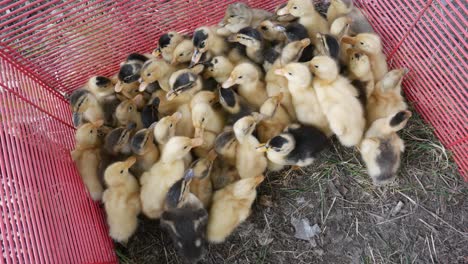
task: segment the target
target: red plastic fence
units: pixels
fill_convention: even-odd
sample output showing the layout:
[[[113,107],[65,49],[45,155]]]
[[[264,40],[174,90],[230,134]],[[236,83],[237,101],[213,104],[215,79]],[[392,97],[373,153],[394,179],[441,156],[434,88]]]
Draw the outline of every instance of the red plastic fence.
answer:
[[[17,1],[0,1],[0,189],[0,244],[2,251],[0,263],[116,263],[116,259],[111,241],[108,237],[102,210],[88,198],[69,153],[73,146],[73,128],[70,122],[70,111],[63,95],[77,89],[92,75],[112,75],[118,70],[119,64],[130,52],[148,52],[155,48],[159,35],[169,30],[189,33],[200,25],[217,23],[223,15],[226,6],[235,1],[122,1],[96,1],[21,0]],[[467,7],[463,0],[420,1],[416,0],[359,0],[355,3],[362,8],[377,32],[382,36],[385,51],[392,67],[406,67],[411,70],[404,82],[404,89],[408,98],[427,121],[434,126],[437,135],[445,146],[451,150],[463,176],[468,179],[468,100],[466,63],[467,43]],[[250,6],[271,9],[284,0],[267,1],[246,1]]]

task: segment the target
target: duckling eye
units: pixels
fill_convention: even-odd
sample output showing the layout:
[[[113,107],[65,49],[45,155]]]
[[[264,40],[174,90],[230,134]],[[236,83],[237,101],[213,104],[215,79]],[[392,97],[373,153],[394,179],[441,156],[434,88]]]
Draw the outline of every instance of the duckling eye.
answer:
[[[129,108],[129,111],[132,111],[133,109],[133,107],[131,105]]]
[[[151,76],[151,73],[147,73],[147,76]]]
[[[314,67],[318,69],[320,67],[318,65],[314,65]]]
[[[360,42],[361,45],[364,45],[364,42]]]
[[[201,44],[200,42],[200,48],[204,48],[205,46],[205,42],[204,40]]]
[[[179,56],[183,56],[183,53],[180,53]]]
[[[91,131],[88,133],[92,134],[93,132],[93,130],[89,130]]]
[[[242,79],[243,77],[244,76],[239,76],[238,79]]]
[[[122,170],[121,169],[120,174],[123,174],[124,172],[124,170]]]
[[[184,150],[188,148],[188,146],[186,146],[185,145]]]
[[[288,72],[288,75],[292,76],[292,73],[290,72]]]
[[[205,118],[201,118],[203,119],[200,121],[204,122],[205,120]]]
[[[219,60],[215,59],[213,61],[214,64],[218,63],[218,61]]]
[[[297,6],[294,6],[293,9],[297,9]]]
[[[173,126],[172,122],[169,127],[172,128]]]
[[[172,33],[167,35],[169,35],[169,37],[173,37],[173,34]]]
[[[265,26],[261,26],[261,30],[266,31],[269,29]]]

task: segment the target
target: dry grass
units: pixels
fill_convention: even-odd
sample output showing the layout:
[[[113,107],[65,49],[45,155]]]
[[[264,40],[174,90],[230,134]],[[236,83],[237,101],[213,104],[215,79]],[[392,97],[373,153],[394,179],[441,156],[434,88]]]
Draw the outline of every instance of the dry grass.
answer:
[[[357,152],[334,144],[315,164],[300,171],[268,173],[267,178],[259,190],[259,198],[253,207],[253,213],[224,244],[210,246],[203,263],[464,263],[468,262],[467,205],[466,200],[467,190],[448,151],[437,141],[431,129],[415,114],[401,135],[406,143],[406,151],[403,156],[400,174],[395,185],[384,188],[374,188],[370,183]],[[122,263],[183,263],[175,251],[169,239],[159,228],[159,222],[142,219],[138,232],[126,247],[118,244],[117,253]],[[309,219],[311,225],[317,223],[323,232],[308,242],[294,238],[294,229],[291,223],[291,217]]]

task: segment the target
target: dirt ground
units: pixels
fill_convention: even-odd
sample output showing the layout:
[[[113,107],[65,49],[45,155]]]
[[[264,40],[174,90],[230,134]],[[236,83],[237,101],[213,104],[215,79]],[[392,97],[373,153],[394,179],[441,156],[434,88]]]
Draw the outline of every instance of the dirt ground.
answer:
[[[357,152],[335,144],[318,159],[315,164],[300,171],[293,171],[286,177],[287,171],[276,173],[267,173],[267,178],[260,188],[258,197],[252,208],[252,215],[223,244],[210,246],[202,263],[387,263],[468,263],[468,207],[466,183],[462,180],[448,152],[438,141],[431,130],[415,113],[407,126],[400,134],[406,143],[406,151],[402,159],[402,165],[397,182],[392,186],[384,188],[373,188]],[[152,221],[142,218],[138,231],[126,246],[117,245],[117,253],[122,263],[182,263],[167,235],[160,230],[158,221]],[[317,224],[322,232],[308,240],[296,239],[292,219],[307,219],[311,226]]]

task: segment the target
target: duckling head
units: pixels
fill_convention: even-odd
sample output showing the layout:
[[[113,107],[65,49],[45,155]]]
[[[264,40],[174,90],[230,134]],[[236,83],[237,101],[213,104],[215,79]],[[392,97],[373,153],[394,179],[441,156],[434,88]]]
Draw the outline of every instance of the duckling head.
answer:
[[[251,47],[260,48],[262,43],[262,34],[257,30],[251,27],[246,27],[244,28],[243,28],[236,34],[231,35],[228,39],[229,42],[236,42],[241,44],[247,47]]]
[[[192,108],[192,119],[193,125],[195,129],[195,137],[202,137],[203,135],[204,130],[207,124],[211,119],[212,121],[213,114],[214,114],[210,106],[206,104],[199,104]]]
[[[257,150],[259,151],[274,152],[282,156],[285,156],[289,154],[295,147],[295,141],[294,137],[290,134],[286,133],[283,133],[270,139],[267,144],[258,147]]]
[[[378,82],[376,84],[376,89],[378,89],[383,92],[385,92],[393,90],[398,87],[400,87],[404,76],[409,72],[407,68],[403,68],[399,69],[395,69],[385,74],[383,78]]]
[[[349,12],[353,6],[353,1],[351,0],[331,0],[330,5],[332,6],[341,12]]]
[[[162,162],[171,162],[176,160],[180,160],[189,153],[191,149],[202,145],[204,140],[200,138],[191,138],[179,136],[175,136],[170,138],[164,148],[161,158]]]
[[[284,68],[275,70],[275,74],[283,76],[287,79],[289,83],[298,88],[305,88],[309,87],[312,80],[312,77],[308,67],[300,63],[288,63]]]
[[[126,153],[131,151],[129,143],[131,138],[131,136],[134,131],[136,127],[135,123],[131,122],[126,127],[122,127],[116,128],[109,132],[106,136],[104,142],[104,147],[110,154]]]
[[[270,20],[265,20],[260,23],[257,29],[262,34],[263,38],[269,41],[281,41],[285,39],[284,31],[284,27],[281,26],[274,22]]]
[[[201,59],[203,54],[208,51],[210,43],[210,34],[212,34],[208,27],[202,27],[195,30],[192,41],[194,46],[194,50],[191,61],[191,65],[194,65],[200,62]]]
[[[160,36],[159,40],[158,41],[158,48],[153,51],[152,55],[156,57],[158,57],[162,54],[163,54],[163,58],[166,60],[170,59],[164,56],[165,55],[169,53],[169,54],[180,41],[182,41],[183,37],[182,35],[175,31],[170,31]]]
[[[371,71],[371,66],[369,57],[364,53],[360,51],[351,49],[348,49],[349,63],[349,69],[355,76],[360,77],[364,76],[366,74]]]
[[[224,82],[227,79],[234,68],[234,66],[229,59],[223,56],[216,56],[206,63],[206,68],[204,76],[206,78],[212,77],[214,78],[220,83]]]
[[[176,112],[171,115],[172,116],[167,116],[162,118],[154,125],[153,134],[155,139],[159,144],[163,144],[167,143],[167,141],[175,135],[177,122],[178,123],[182,118],[182,114],[180,112]]]
[[[217,102],[218,100],[218,96],[216,92],[203,90],[194,95],[191,101],[191,108],[192,108],[197,104],[206,104],[211,105]]]
[[[215,138],[214,148],[217,154],[223,155],[230,148],[235,146],[234,143],[236,143],[236,138],[234,132],[235,131],[229,130],[221,133]]]
[[[381,52],[382,52],[382,45],[380,37],[378,35],[371,33],[360,33],[354,37],[350,37],[346,36],[342,38],[342,42],[353,45],[353,47],[369,54],[377,54]]]
[[[393,115],[389,118],[389,124],[391,128],[392,131],[398,131],[404,128],[406,125],[409,119],[412,115],[412,114],[410,111],[406,110],[404,111],[400,111]]]
[[[295,17],[302,17],[306,15],[307,14],[307,10],[314,9],[316,8],[314,6],[311,0],[289,0],[286,6],[282,8],[277,11],[277,14],[281,16],[290,14]]]
[[[228,111],[232,113],[233,113],[240,109],[239,98],[238,96],[232,88],[220,88],[219,91],[220,104]]]
[[[172,64],[173,65],[181,63],[186,63],[190,62],[193,55],[194,47],[193,43],[190,39],[186,39],[182,41],[175,47],[175,48],[173,52],[171,65]]]
[[[86,111],[89,106],[93,101],[97,101],[93,95],[88,91],[83,89],[78,89],[73,92],[70,96],[69,100],[72,107],[73,112],[78,113],[82,113]]]
[[[236,197],[242,197],[250,195],[253,191],[255,191],[257,186],[261,183],[262,183],[265,177],[262,175],[258,175],[258,176],[246,178],[240,180],[236,182],[234,188],[233,192]]]
[[[165,205],[167,209],[168,210],[169,210],[180,207],[189,192],[190,188],[190,184],[194,176],[194,170],[192,169],[188,169],[184,174],[182,178],[172,185],[168,192],[166,196]]]
[[[127,58],[126,62],[124,62],[121,66],[118,75],[119,82],[120,81],[127,83],[131,83],[137,81],[140,77],[140,72],[141,68],[145,61],[149,60],[146,56],[136,53],[131,53]]]
[[[106,183],[109,187],[121,185],[121,184],[125,183],[127,178],[129,177],[133,177],[133,176],[129,171],[130,168],[134,165],[136,161],[136,157],[129,157],[127,160],[113,163],[107,167],[107,168],[104,173],[104,179]]]
[[[336,18],[332,23],[330,26],[330,34],[340,39],[345,35],[348,34],[349,29],[352,22],[352,20],[347,16],[341,16],[343,17]]]
[[[142,92],[149,88],[149,85],[154,84],[159,80],[166,74],[167,74],[172,67],[166,61],[159,59],[152,59],[145,62],[142,67],[141,72],[141,78],[139,79],[140,85],[138,91]]]
[[[193,169],[194,173],[194,177],[198,179],[203,179],[209,176],[211,172],[212,168],[214,162],[217,157],[217,154],[215,150],[211,150],[208,154],[208,156],[203,158],[200,158],[193,162],[190,167]]]
[[[306,47],[310,45],[311,42],[309,38],[305,38],[299,41],[294,41],[287,44],[283,49],[280,57],[281,61],[279,62],[284,65],[291,62],[295,62],[299,60],[299,58],[301,58],[303,52]]]
[[[124,123],[124,124],[128,123],[135,114],[138,114],[137,105],[139,103],[143,100],[143,96],[139,93],[135,98],[122,101],[117,107],[115,113],[116,118],[120,121],[118,122]]]
[[[252,83],[257,82],[260,78],[258,70],[253,64],[249,63],[241,63],[234,68],[230,75],[230,76],[222,85],[223,88],[228,88],[236,84],[240,85],[244,85]]]
[[[180,70],[172,74],[169,80],[169,84],[171,89],[166,95],[166,97],[169,101],[184,93],[187,94],[193,94],[202,89],[202,82],[199,75],[203,70],[205,66],[199,64],[188,70],[186,69]]]
[[[93,123],[85,123],[79,126],[76,132],[75,137],[76,144],[80,146],[81,147],[90,147],[97,146],[101,144],[101,135],[99,135],[103,132],[100,130],[103,125],[103,120],[100,120]]]
[[[315,56],[310,62],[310,68],[313,74],[320,79],[327,81],[333,81],[337,78],[339,73],[338,66],[335,60],[328,56]]]
[[[235,122],[233,128],[235,135],[238,140],[238,141],[242,141],[245,137],[252,134],[255,129],[257,120],[254,116],[251,115],[243,117]]]
[[[260,108],[260,114],[261,114],[267,117],[273,117],[281,103],[282,99],[283,99],[284,95],[281,91],[280,93],[274,96],[269,97],[262,105]]]
[[[139,131],[132,137],[130,146],[133,153],[137,155],[143,155],[147,152],[149,147],[152,142],[153,138],[153,134],[151,129],[143,129]]]
[[[89,90],[95,93],[97,93],[105,95],[109,95],[113,93],[114,91],[114,86],[112,82],[109,78],[102,76],[95,76],[90,78],[88,82],[88,86]]]
[[[290,22],[296,20],[297,18],[289,13],[290,12],[286,12],[286,10],[282,10],[284,8],[287,6],[287,3],[282,3],[284,4],[278,5],[275,9],[275,19],[280,22]],[[280,11],[281,10],[282,14],[279,13]]]

